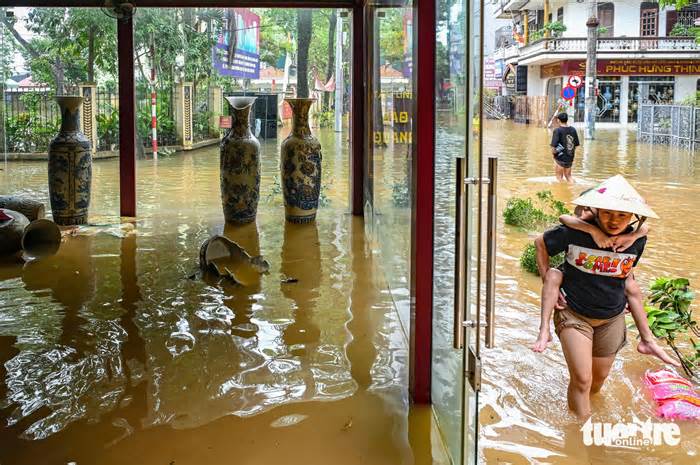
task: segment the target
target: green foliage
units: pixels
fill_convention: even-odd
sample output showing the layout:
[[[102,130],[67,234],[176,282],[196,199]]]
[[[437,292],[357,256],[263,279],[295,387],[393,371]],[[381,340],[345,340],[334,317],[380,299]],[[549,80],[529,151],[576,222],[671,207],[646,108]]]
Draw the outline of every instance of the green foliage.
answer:
[[[649,327],[656,338],[664,338],[679,359],[686,373],[690,376],[694,376],[700,360],[700,343],[696,343],[690,336],[688,341],[690,345],[689,349],[681,350],[678,345],[677,340],[685,335],[690,334],[700,337],[700,333],[697,322],[693,319],[691,305],[695,297],[694,293],[690,288],[689,280],[685,278],[668,278],[662,277],[655,280],[650,287],[649,305],[645,306]]]
[[[159,139],[173,140],[176,136],[175,122],[172,116],[165,113],[159,108],[157,108],[157,129]],[[136,120],[137,131],[141,139],[150,139],[152,130],[151,125],[151,106],[143,106],[137,110],[137,122]]]
[[[528,42],[531,43],[535,42],[543,38],[544,38],[544,29],[539,29],[541,30],[536,30],[532,31],[529,33]]]
[[[549,32],[551,36],[555,37],[559,37],[561,34],[567,30],[567,28],[562,22],[558,21],[554,21],[548,23],[544,25],[543,29],[545,32]]]
[[[697,36],[700,32],[700,28],[693,26],[687,26],[679,22],[676,22],[669,34],[671,36],[690,37]]]
[[[200,111],[195,114],[193,120],[193,131],[195,135],[201,138],[208,138],[214,129],[210,127],[210,119],[213,113],[208,111]]]
[[[696,91],[694,95],[689,96],[682,100],[681,103],[682,105],[699,106],[700,106],[700,92]]]
[[[14,117],[8,117],[5,122],[6,126],[5,129],[7,148],[8,152],[43,152],[47,150],[49,143],[58,133],[60,126],[60,119],[42,121],[37,117],[27,112],[23,112]]]
[[[533,243],[528,243],[522,253],[520,259],[520,266],[525,270],[538,276],[539,276],[539,272],[536,260],[536,248]],[[563,252],[550,258],[550,267],[558,267],[565,261],[565,255]]]
[[[608,33],[609,29],[607,27],[603,26],[599,26],[597,29],[597,33],[600,35]]]
[[[565,214],[570,214],[569,210],[565,207],[564,203],[555,199],[550,191],[541,191],[536,194],[538,200],[526,199],[515,197],[509,199],[503,212],[504,220],[506,224],[529,230],[535,230],[556,223],[560,215]]]
[[[315,118],[320,128],[330,128],[334,126],[335,120],[335,116],[333,111],[323,111],[315,114]]]
[[[663,8],[670,6],[674,6],[676,10],[679,10],[691,4],[692,0],[659,0],[659,5]]]
[[[118,144],[119,140],[119,116],[118,111],[110,106],[107,112],[96,114],[97,128],[97,138],[107,150],[111,150],[111,146]]]

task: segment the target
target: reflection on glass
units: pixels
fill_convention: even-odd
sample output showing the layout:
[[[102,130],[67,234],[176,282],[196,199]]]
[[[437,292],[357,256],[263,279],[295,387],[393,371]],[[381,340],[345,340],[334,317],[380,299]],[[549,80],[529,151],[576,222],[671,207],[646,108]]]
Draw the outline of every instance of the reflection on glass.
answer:
[[[413,11],[408,1],[405,7],[379,8],[372,9],[371,31],[371,78],[369,84],[371,98],[369,153],[365,184],[365,195],[375,237],[382,256],[385,275],[404,328],[409,329],[410,245],[411,168],[413,129],[413,45],[412,41]]]
[[[461,463],[462,451],[462,405],[463,399],[462,350],[453,348],[454,339],[455,273],[456,250],[455,231],[456,178],[457,158],[465,157],[465,146],[467,142],[467,105],[472,102],[468,84],[469,56],[467,47],[473,44],[468,40],[467,21],[467,2],[463,0],[450,0],[446,2],[438,2],[436,41],[437,52],[436,73],[438,96],[436,107],[435,199],[434,248],[432,398],[433,406],[440,429],[453,463]]]

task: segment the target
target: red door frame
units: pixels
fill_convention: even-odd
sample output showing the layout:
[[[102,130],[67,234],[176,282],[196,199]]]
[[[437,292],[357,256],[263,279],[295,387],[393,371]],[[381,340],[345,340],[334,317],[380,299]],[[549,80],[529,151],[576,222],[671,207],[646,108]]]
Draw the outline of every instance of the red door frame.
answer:
[[[414,50],[417,55],[414,65],[414,138],[412,168],[411,284],[410,389],[416,403],[430,403],[432,331],[434,156],[435,128],[435,40],[436,0],[413,0],[414,18]],[[368,135],[366,112],[369,108],[369,98],[366,94],[366,80],[370,78],[367,60],[367,45],[366,41],[368,0],[234,0],[134,0],[137,8],[156,7],[274,7],[297,8],[347,8],[353,11],[352,80],[351,177],[351,211],[353,215],[363,215],[363,196],[365,145]],[[120,211],[122,216],[136,216],[135,103],[133,56],[133,22],[130,18],[118,22],[118,44],[120,121],[130,123],[120,128]],[[13,7],[104,7],[105,0],[0,0],[0,6]],[[388,0],[388,4],[403,5],[403,0]]]
[[[414,73],[414,109],[415,121],[412,169],[412,185],[413,189],[412,204],[411,273],[411,337],[410,386],[414,402],[427,404],[431,402],[432,321],[433,293],[434,195],[435,102],[436,26],[436,0],[414,0],[414,54],[416,62],[413,67]]]

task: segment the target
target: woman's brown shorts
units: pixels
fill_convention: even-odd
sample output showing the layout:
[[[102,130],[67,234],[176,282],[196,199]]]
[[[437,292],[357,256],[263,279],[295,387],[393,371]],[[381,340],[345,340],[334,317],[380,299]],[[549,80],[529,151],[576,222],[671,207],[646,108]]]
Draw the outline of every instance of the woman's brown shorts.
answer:
[[[626,328],[624,312],[610,319],[592,319],[584,316],[577,313],[568,306],[562,310],[556,310],[554,314],[554,319],[555,331],[558,337],[562,330],[569,327],[574,328],[593,342],[592,353],[593,357],[604,357],[615,355],[626,343]]]

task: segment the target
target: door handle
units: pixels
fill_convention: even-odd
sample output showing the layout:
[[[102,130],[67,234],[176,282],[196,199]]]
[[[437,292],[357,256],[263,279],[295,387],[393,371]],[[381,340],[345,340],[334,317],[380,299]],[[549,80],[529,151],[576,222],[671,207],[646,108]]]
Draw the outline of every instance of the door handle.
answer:
[[[488,177],[490,181],[488,184],[487,213],[486,270],[486,294],[485,299],[486,323],[485,344],[487,348],[493,348],[495,344],[495,296],[496,274],[496,253],[497,231],[497,179],[498,157],[488,157]]]
[[[453,344],[454,349],[462,349],[464,345],[465,334],[462,324],[465,317],[466,301],[466,294],[464,290],[467,284],[466,281],[466,210],[464,203],[466,200],[466,185],[464,181],[465,158],[456,158],[455,233],[455,252],[454,297]]]

